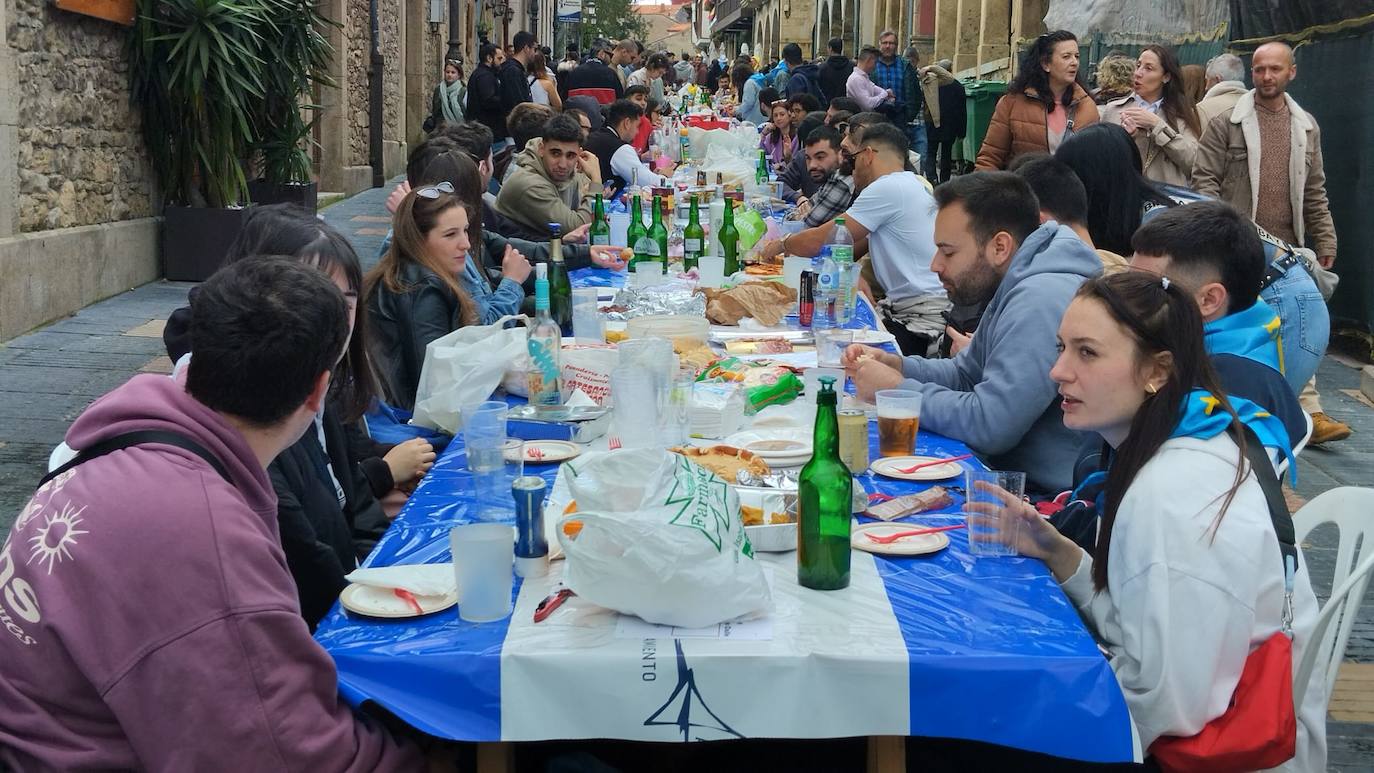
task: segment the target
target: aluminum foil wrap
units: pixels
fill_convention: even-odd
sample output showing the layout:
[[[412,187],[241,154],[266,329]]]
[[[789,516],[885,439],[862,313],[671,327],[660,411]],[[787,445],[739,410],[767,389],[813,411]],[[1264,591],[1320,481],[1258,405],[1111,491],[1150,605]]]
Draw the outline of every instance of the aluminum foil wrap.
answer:
[[[614,310],[609,310],[604,314],[608,320],[624,321],[637,317],[653,315],[689,315],[705,317],[706,301],[704,296],[695,293],[695,285],[687,280],[670,279],[659,284],[641,288],[627,287],[618,291],[613,300]]]

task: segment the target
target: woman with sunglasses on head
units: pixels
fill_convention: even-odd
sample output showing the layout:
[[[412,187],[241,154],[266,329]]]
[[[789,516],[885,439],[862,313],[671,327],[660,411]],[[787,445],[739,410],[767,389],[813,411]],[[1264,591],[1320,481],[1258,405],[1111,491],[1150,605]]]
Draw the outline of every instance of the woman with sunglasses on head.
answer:
[[[759,147],[764,151],[773,170],[782,171],[790,164],[799,147],[798,137],[792,126],[791,114],[784,101],[779,100],[772,103],[769,109],[770,121],[763,127]]]
[[[1015,158],[1026,153],[1052,153],[1075,131],[1100,120],[1094,101],[1079,81],[1079,48],[1077,39],[1070,31],[1058,30],[1040,35],[1023,55],[1017,75],[1008,86],[1006,94],[999,99],[975,163],[976,170],[1005,170]]]
[[[1264,454],[1245,450],[1254,443],[1290,452],[1282,423],[1246,400],[1225,397],[1204,348],[1200,311],[1191,293],[1153,273],[1130,271],[1085,281],[1064,315],[1059,329],[1060,356],[1049,374],[1059,385],[1066,427],[1098,433],[1112,451],[1102,494],[1097,498],[1100,521],[1092,554],[1058,532],[1032,506],[1000,489],[992,489],[1001,506],[975,506],[975,511],[1013,520],[1017,529],[999,532],[1024,555],[1043,559],[1107,652],[1145,749],[1164,736],[1189,738],[1227,711],[1250,654],[1290,624],[1293,671],[1310,641],[1318,610],[1302,555],[1297,553],[1289,608],[1285,562],[1274,524],[1266,494],[1256,474],[1273,475]],[[1315,669],[1297,714],[1296,755],[1281,770],[1325,771],[1325,701],[1322,671]],[[1271,709],[1284,709],[1276,694]]]
[[[1172,50],[1158,45],[1149,45],[1140,53],[1134,69],[1131,94],[1106,102],[1101,109],[1102,122],[1121,125],[1132,137],[1142,158],[1143,173],[1149,180],[1188,188],[1201,130],[1194,103],[1186,94],[1182,68]]]

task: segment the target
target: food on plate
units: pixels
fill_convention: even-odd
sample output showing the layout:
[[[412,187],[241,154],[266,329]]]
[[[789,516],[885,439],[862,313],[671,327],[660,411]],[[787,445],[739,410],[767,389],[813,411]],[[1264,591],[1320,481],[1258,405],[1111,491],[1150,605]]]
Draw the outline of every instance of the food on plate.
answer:
[[[742,505],[740,509],[742,522],[745,527],[792,523],[796,522],[795,514],[762,506]]]
[[[742,470],[747,470],[756,475],[761,476],[769,474],[772,470],[762,459],[749,451],[726,445],[717,445],[706,447],[684,446],[672,447],[667,450],[681,455],[702,467],[706,468],[727,482],[734,483],[738,478],[738,473]]]
[[[699,346],[679,353],[680,364],[684,367],[691,367],[698,374],[709,367],[719,357],[712,349],[706,346]]]
[[[742,522],[744,526],[755,526],[764,524],[764,517],[763,508],[745,505],[741,505],[740,509]]]
[[[792,353],[795,348],[793,343],[786,339],[778,337],[762,337],[730,340],[726,342],[726,351],[733,354],[771,354]]]
[[[617,343],[628,340],[628,333],[624,330],[611,330],[607,329],[605,333],[605,340],[609,343]]]
[[[944,487],[934,486],[924,492],[896,497],[868,507],[867,514],[876,518],[887,521],[914,514],[948,507],[953,504],[953,499]]]
[[[754,263],[748,265],[744,270],[746,274],[753,276],[781,276],[783,272],[783,268],[781,264],[771,263]]]
[[[716,362],[698,377],[698,381],[723,381],[741,383],[752,411],[756,411],[767,405],[787,403],[796,398],[802,391],[802,380],[788,367],[762,362],[747,362],[734,357],[727,357]]]

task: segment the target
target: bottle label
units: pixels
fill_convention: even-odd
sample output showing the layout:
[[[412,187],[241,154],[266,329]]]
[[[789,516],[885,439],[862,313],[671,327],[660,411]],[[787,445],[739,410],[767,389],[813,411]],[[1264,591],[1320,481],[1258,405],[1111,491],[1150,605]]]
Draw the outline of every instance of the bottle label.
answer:
[[[604,245],[610,245],[610,238],[609,234],[591,234],[590,242],[593,246]]]
[[[831,246],[831,258],[838,262],[842,260],[852,262],[853,258],[853,247],[850,245],[840,245],[836,244]]]
[[[837,278],[833,272],[826,271],[819,274],[818,279],[818,283],[823,292],[835,290],[837,282]]]
[[[640,245],[635,248],[635,252],[638,256],[656,258],[660,257],[660,252],[657,243],[653,243],[648,245]]]
[[[702,247],[702,240],[690,238],[684,240],[684,251],[687,253],[696,253],[701,251]]]

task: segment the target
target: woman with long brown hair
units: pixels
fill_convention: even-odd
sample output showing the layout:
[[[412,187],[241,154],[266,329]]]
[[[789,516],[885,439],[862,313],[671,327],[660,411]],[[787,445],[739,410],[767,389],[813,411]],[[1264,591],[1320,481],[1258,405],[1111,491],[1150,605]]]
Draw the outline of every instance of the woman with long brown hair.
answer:
[[[1149,45],[1138,56],[1132,82],[1133,90],[1130,94],[1102,105],[1102,121],[1123,126],[1132,135],[1141,155],[1143,172],[1146,177],[1157,182],[1184,187],[1190,186],[1191,172],[1201,133],[1195,103],[1185,92],[1184,74],[1176,56],[1170,49],[1157,45]]]
[[[547,105],[556,111],[561,111],[563,106],[562,100],[558,92],[557,84],[546,63],[546,59],[542,53],[536,50],[531,57],[528,67],[528,80],[531,90],[532,99],[535,103]]]
[[[408,410],[413,407],[426,347],[432,341],[460,327],[478,323],[478,308],[461,282],[470,250],[469,212],[451,182],[442,182],[412,189],[400,203],[393,218],[393,240],[387,253],[365,279],[364,292],[376,339],[376,351],[385,362],[386,386],[392,403]]]
[[[1285,614],[1287,573],[1265,493],[1256,473],[1273,476],[1273,469],[1255,470],[1248,464],[1246,429],[1262,446],[1288,449],[1282,423],[1250,402],[1225,395],[1204,348],[1201,315],[1192,293],[1158,274],[1137,270],[1087,280],[1065,312],[1058,333],[1060,355],[1049,375],[1058,383],[1066,427],[1097,433],[1111,449],[1103,493],[1096,500],[1101,519],[1092,553],[1059,532],[1031,506],[1000,489],[987,489],[1001,500],[1000,506],[973,506],[972,525],[997,512],[1000,536],[1024,555],[1042,559],[1107,652],[1145,749],[1163,736],[1191,737],[1227,710],[1250,652],[1291,622],[1293,670],[1310,641],[1318,610],[1301,554],[1292,578],[1291,615]],[[1297,711],[1296,755],[1282,770],[1325,770],[1325,697],[1318,668]]]
[[[1097,106],[1081,83],[1079,46],[1075,34],[1065,30],[1057,30],[1040,35],[1023,54],[1017,74],[996,106],[975,163],[979,171],[1007,169],[1016,157],[1029,153],[1052,153],[1075,131],[1100,120]]]

